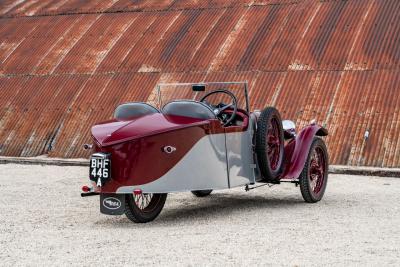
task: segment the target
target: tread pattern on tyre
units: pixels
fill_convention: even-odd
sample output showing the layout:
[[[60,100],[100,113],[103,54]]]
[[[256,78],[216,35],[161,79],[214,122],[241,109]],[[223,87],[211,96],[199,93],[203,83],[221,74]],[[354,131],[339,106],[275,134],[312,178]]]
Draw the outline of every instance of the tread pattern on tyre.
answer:
[[[281,172],[283,167],[284,151],[283,142],[284,142],[282,122],[280,115],[277,109],[273,107],[266,107],[261,113],[259,118],[257,122],[256,141],[256,147],[255,147],[257,158],[258,165],[262,175],[268,182],[272,182],[277,181]],[[278,125],[280,133],[281,151],[281,159],[279,164],[275,171],[271,169],[267,153],[267,142],[266,137],[270,120],[273,115],[278,119]]]
[[[326,168],[326,174],[323,187],[320,189],[322,190],[318,197],[319,198],[315,198],[313,194],[310,190],[310,187],[308,178],[309,166],[311,154],[314,150],[316,146],[320,146],[324,152],[327,166],[329,165],[329,160],[327,150],[325,143],[322,139],[318,137],[314,137],[313,141],[310,148],[305,165],[300,175],[299,180],[300,188],[302,196],[305,201],[309,203],[315,203],[321,200],[325,192],[328,180],[328,168]]]

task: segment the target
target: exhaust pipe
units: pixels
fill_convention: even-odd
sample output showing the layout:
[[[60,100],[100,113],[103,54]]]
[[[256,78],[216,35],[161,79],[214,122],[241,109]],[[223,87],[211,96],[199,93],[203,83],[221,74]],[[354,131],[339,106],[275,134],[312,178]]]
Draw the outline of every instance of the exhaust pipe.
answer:
[[[85,197],[97,195],[101,194],[99,192],[95,192],[92,187],[86,186],[86,185],[82,187],[82,191],[84,192],[81,193],[81,197]]]

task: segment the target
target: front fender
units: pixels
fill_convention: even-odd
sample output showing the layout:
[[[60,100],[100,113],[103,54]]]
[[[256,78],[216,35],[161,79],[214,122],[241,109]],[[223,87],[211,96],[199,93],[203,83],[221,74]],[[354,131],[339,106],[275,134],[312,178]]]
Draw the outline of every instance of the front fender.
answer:
[[[290,142],[285,148],[285,158],[288,160],[285,160],[286,163],[284,167],[284,170],[281,176],[281,179],[297,179],[303,169],[307,159],[312,142],[315,136],[324,136],[328,135],[328,131],[324,127],[317,125],[313,124],[306,127],[297,135],[295,139]]]

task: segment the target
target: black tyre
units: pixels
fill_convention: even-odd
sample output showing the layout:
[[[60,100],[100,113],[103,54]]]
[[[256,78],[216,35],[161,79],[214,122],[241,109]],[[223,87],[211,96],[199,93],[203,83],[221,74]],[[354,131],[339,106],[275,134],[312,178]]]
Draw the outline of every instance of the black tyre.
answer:
[[[155,219],[159,214],[164,206],[168,194],[137,194],[139,195],[131,194],[126,195],[125,208],[125,213],[128,219],[136,223],[144,223],[149,222]]]
[[[315,137],[310,148],[307,160],[304,167],[299,179],[301,193],[305,201],[309,203],[313,203],[317,202],[321,200],[324,194],[327,185],[328,179],[328,156],[327,149],[325,143],[321,138]]]
[[[213,190],[197,190],[195,191],[191,191],[191,193],[197,197],[204,197],[210,195]]]
[[[279,176],[282,172],[284,155],[284,135],[282,125],[282,121],[278,110],[272,107],[266,107],[261,113],[257,122],[256,141],[256,152],[258,164],[263,178],[268,182],[274,182],[279,180]]]

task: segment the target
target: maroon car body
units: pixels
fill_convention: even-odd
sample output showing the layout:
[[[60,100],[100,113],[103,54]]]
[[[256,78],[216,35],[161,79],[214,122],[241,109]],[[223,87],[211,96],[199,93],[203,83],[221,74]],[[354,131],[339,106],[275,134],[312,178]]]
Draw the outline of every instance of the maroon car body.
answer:
[[[94,145],[86,145],[92,148],[93,153],[89,175],[92,182],[92,186],[85,186],[83,196],[101,194],[101,212],[110,214],[132,213],[138,207],[137,196],[142,200],[155,196],[163,196],[172,192],[191,191],[198,196],[208,195],[213,190],[243,186],[248,190],[256,183],[272,183],[291,182],[301,185],[303,196],[307,202],[315,202],[321,199],[326,186],[328,159],[325,145],[319,137],[328,135],[326,129],[314,123],[309,124],[296,135],[294,123],[287,121],[282,122],[278,111],[273,108],[266,108],[262,111],[250,111],[248,107],[247,84],[243,83],[245,100],[241,102],[229,89],[218,89],[207,92],[204,88],[210,85],[219,85],[220,83],[189,84],[195,96],[183,99],[182,96],[189,96],[179,91],[180,100],[160,101],[160,107],[138,102],[123,104],[117,108],[114,119],[94,125],[91,131]],[[220,100],[221,96],[231,98],[231,104],[226,104]],[[145,208],[152,205],[151,198],[144,209],[137,210],[145,215]],[[225,85],[241,83],[222,83]],[[139,222],[150,221],[138,219]],[[136,220],[135,214],[132,220]],[[213,100],[213,104],[208,103]]]

